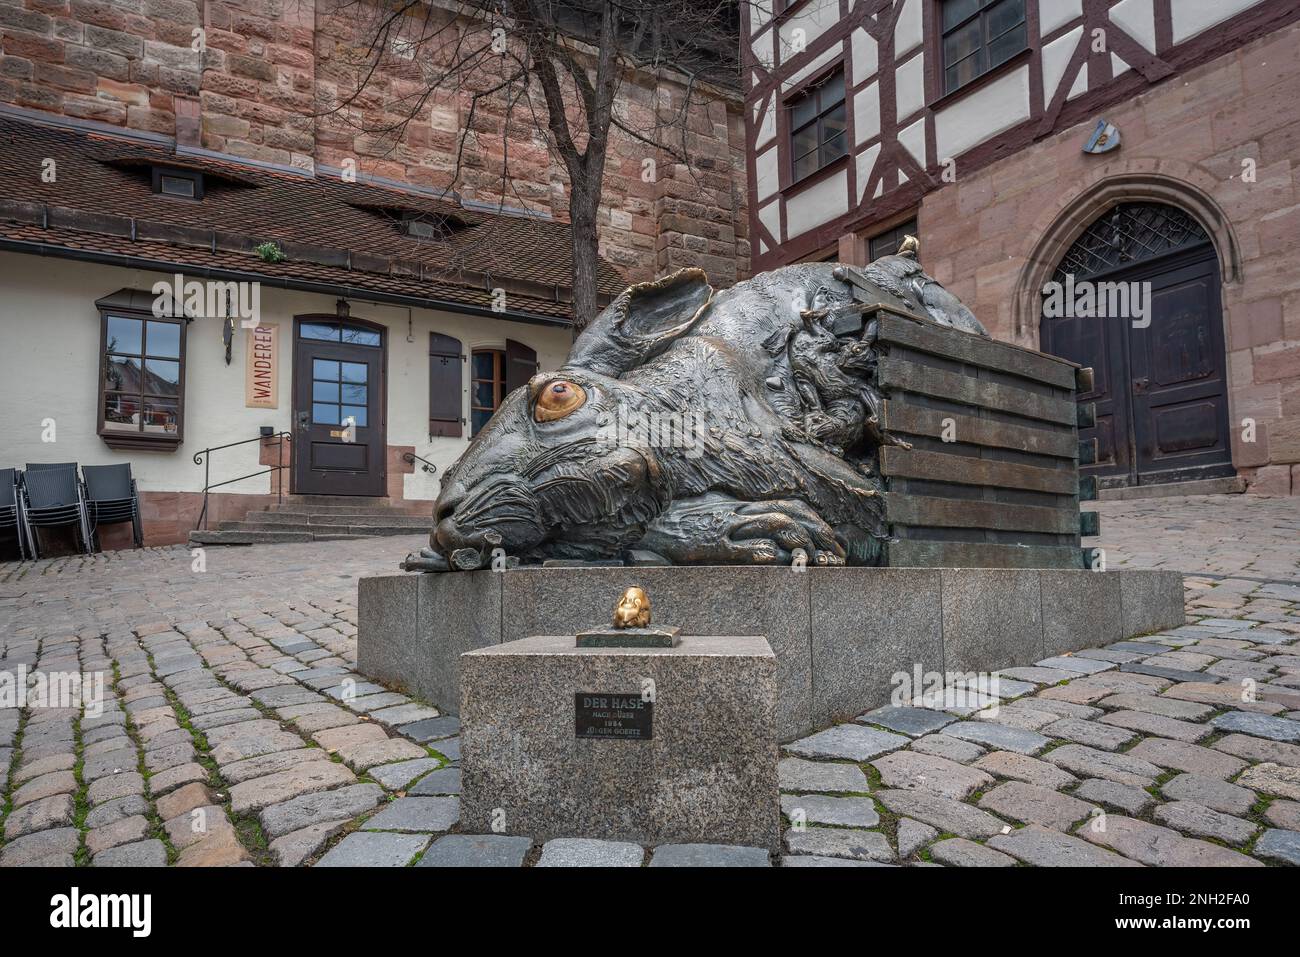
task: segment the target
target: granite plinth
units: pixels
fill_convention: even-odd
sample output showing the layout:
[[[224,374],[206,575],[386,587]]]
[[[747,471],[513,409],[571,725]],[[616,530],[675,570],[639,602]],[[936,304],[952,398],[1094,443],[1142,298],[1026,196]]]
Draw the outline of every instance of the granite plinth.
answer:
[[[777,659],[777,734],[784,742],[890,702],[893,676],[914,671],[992,671],[1183,624],[1183,582],[1178,572],[1124,569],[1113,571],[885,568],[806,568],[735,566],[669,566],[665,567],[560,567],[363,578],[359,587],[358,670],[409,691],[450,714],[459,711],[458,674],[460,653],[538,634],[577,634],[606,617],[613,602],[631,585],[643,586],[654,602],[656,625],[679,627],[684,635],[763,634]]]
[[[531,637],[465,653],[460,660],[461,715],[461,823],[467,831],[530,836],[536,840],[581,837],[649,844],[707,842],[776,849],[779,839],[776,718],[777,660],[762,637],[686,637],[674,648],[577,648],[572,635]],[[636,731],[631,736],[585,736],[593,715],[610,716],[611,731]]]

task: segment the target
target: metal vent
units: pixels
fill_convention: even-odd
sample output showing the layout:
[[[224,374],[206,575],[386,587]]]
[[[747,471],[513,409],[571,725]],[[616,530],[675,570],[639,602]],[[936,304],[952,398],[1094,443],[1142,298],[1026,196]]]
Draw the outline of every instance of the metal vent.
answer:
[[[1054,273],[1054,281],[1064,282],[1067,274],[1073,274],[1076,281],[1126,265],[1157,257],[1184,248],[1209,242],[1209,235],[1191,215],[1176,207],[1157,203],[1126,203],[1116,207],[1093,222],[1068,250]]]

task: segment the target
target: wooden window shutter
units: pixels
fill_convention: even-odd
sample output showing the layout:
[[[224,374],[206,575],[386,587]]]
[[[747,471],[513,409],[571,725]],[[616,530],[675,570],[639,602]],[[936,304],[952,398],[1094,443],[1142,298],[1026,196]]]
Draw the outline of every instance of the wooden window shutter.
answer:
[[[429,437],[460,437],[463,433],[462,403],[463,398],[461,342],[457,339],[437,333],[430,333],[429,366]]]
[[[507,340],[506,347],[506,358],[505,385],[507,394],[517,388],[526,385],[538,369],[537,355],[535,351],[527,346],[512,340]]]

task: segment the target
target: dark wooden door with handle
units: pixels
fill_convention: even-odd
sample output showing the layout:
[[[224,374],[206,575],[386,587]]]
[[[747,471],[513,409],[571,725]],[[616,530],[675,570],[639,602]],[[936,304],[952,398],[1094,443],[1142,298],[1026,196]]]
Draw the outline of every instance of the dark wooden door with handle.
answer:
[[[293,437],[294,454],[293,491],[297,494],[380,496],[386,494],[386,431],[384,399],[385,352],[383,328],[352,320],[342,321],[328,317],[299,317],[295,326]]]

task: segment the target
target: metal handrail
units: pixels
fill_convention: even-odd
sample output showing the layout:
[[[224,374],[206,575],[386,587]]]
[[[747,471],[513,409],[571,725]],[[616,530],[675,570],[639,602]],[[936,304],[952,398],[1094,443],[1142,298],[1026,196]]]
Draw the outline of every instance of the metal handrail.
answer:
[[[205,481],[203,492],[203,504],[195,530],[207,530],[207,515],[210,490],[247,479],[282,471],[287,467],[284,462],[284,440],[293,436],[288,430],[257,437],[201,450],[194,454],[193,460],[196,465],[204,465]],[[253,442],[265,442],[272,439],[276,440],[279,463],[263,470],[215,483],[210,482],[210,457],[213,452],[244,445]],[[283,503],[283,475],[277,483],[277,503]]]
[[[421,463],[425,463],[421,467],[424,472],[432,474],[436,472],[437,466],[430,461],[410,451],[403,453],[402,459],[406,462],[412,464],[418,459]]]

